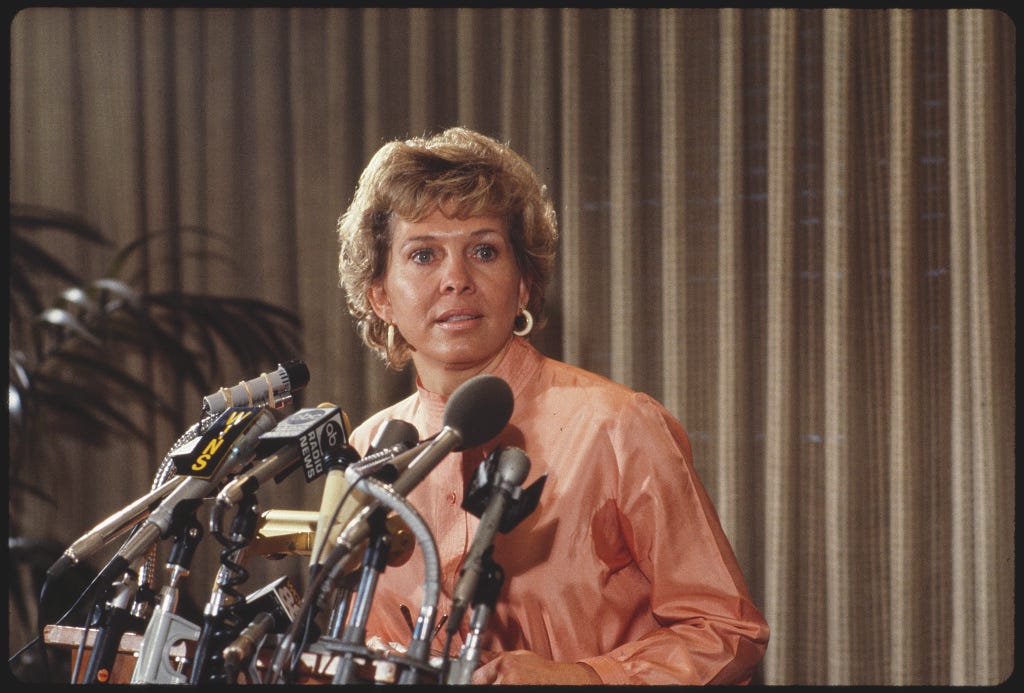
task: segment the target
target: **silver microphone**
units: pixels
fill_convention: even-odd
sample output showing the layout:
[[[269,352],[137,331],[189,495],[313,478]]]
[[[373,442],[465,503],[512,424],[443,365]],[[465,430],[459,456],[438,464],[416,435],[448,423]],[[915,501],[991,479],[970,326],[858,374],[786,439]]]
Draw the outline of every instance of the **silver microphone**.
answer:
[[[204,476],[188,475],[170,492],[122,546],[101,572],[98,579],[123,573],[127,566],[142,555],[153,544],[169,531],[175,511],[180,504],[205,498],[217,489],[226,476],[251,458],[259,442],[259,436],[275,427],[276,419],[268,409],[229,409],[208,432],[208,436],[191,442],[188,453],[182,455],[184,463],[182,468],[201,469]],[[218,443],[222,439],[230,442]]]
[[[203,412],[211,414],[218,414],[232,407],[265,406],[279,409],[292,399],[292,394],[304,388],[309,382],[309,369],[301,360],[290,360],[279,365],[275,371],[261,374],[256,378],[239,382],[236,386],[222,388],[203,398]]]

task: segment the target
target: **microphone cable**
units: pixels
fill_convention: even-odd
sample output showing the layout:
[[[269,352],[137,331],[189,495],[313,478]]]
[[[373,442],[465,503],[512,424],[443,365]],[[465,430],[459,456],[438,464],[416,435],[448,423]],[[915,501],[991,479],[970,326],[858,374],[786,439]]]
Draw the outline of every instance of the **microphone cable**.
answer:
[[[44,580],[40,593],[39,606],[37,617],[37,635],[22,647],[9,658],[9,664],[11,664],[26,651],[35,645],[39,645],[44,678],[49,678],[49,665],[47,655],[47,648],[44,635],[44,623],[45,611],[44,607],[47,597],[47,590],[50,584],[50,577]],[[75,601],[62,616],[55,621],[54,625],[60,625],[70,618],[94,591],[100,583],[100,575],[96,574],[92,581],[79,595]],[[93,597],[93,605],[97,599]],[[85,621],[88,622],[88,614]]]
[[[450,649],[455,631],[446,629],[445,639],[443,649],[441,666],[438,683],[444,685],[448,678],[451,659]]]
[[[312,632],[315,615],[314,605],[318,594],[329,571],[326,567],[322,566],[309,582],[303,595],[298,616],[283,636],[273,659],[268,674],[272,683],[281,675],[287,676],[292,673],[300,660]],[[337,503],[331,518],[331,526],[345,502],[359,482],[372,476],[372,469],[359,475],[355,482],[350,484]],[[291,655],[287,668],[279,672],[275,670],[274,662],[280,669],[281,661],[287,654],[284,650],[295,641],[300,629],[302,630],[300,644]],[[318,549],[317,564],[323,552],[325,541]]]
[[[86,617],[81,637],[76,652],[73,669],[71,675],[71,684],[77,683],[83,661],[83,656],[88,638],[88,634],[92,626],[90,622],[92,616],[96,610],[100,600],[101,595],[99,591],[93,598],[92,603],[89,609],[86,613]]]
[[[302,599],[300,614],[293,623],[292,629],[283,637],[279,647],[284,645],[299,632],[294,627],[304,621],[300,645],[293,654],[291,663],[285,673],[291,673],[297,665],[312,633],[315,616],[315,609],[309,607],[311,598],[315,601],[326,575],[329,571],[321,563],[327,542],[323,540],[318,547],[312,565],[317,565],[321,567],[308,585]],[[366,469],[358,475],[355,481],[350,483],[336,504],[326,526],[333,527],[341,510],[357,485],[365,479],[371,477],[379,471],[376,467]],[[275,675],[270,671],[271,676]]]

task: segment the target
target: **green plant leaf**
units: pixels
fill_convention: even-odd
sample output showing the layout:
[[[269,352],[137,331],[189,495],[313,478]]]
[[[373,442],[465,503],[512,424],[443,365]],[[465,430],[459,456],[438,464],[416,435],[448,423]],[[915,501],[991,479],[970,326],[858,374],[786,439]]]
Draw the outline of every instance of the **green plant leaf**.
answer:
[[[47,208],[11,204],[11,319],[9,365],[9,414],[12,450],[9,468],[10,487],[35,493],[20,473],[28,464],[45,464],[52,431],[61,431],[61,436],[99,444],[111,437],[128,436],[151,445],[152,415],[182,419],[181,399],[196,389],[198,398],[224,383],[223,371],[229,359],[245,369],[269,369],[270,365],[299,355],[301,323],[294,312],[264,301],[179,291],[151,292],[145,288],[155,269],[165,265],[175,272],[192,260],[208,261],[220,254],[217,246],[230,243],[203,227],[186,227],[142,234],[116,248],[99,229],[75,216]],[[54,248],[67,237],[110,251],[109,271],[88,280],[62,260]],[[166,393],[149,380],[169,376],[176,386]],[[134,276],[128,274],[131,261],[140,260]]]

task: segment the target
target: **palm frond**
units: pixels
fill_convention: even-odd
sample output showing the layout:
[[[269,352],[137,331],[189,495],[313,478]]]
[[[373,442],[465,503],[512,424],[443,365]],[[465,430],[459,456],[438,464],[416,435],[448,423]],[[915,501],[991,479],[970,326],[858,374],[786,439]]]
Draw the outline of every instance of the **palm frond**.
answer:
[[[169,414],[174,411],[172,405],[161,395],[159,390],[148,383],[125,371],[118,365],[87,354],[63,351],[54,354],[52,362],[57,373],[51,376],[54,383],[73,383],[77,381],[96,383],[105,390],[105,394],[114,395],[119,401],[146,402],[158,412]],[[60,374],[66,373],[74,373],[74,379]]]
[[[103,245],[109,245],[110,241],[97,227],[76,215],[67,213],[53,208],[17,203],[12,203],[10,207],[10,221],[12,229],[19,228],[34,230],[48,229],[66,233],[81,239]]]
[[[51,209],[11,204],[11,305],[9,411],[12,453],[9,475],[12,487],[29,488],[18,477],[18,469],[45,450],[47,439],[32,432],[60,430],[84,440],[99,440],[111,436],[127,436],[148,442],[153,422],[139,420],[154,415],[172,419],[182,414],[147,377],[139,374],[172,374],[177,385],[204,395],[222,383],[222,370],[228,357],[243,368],[258,368],[298,356],[301,324],[295,312],[258,300],[174,291],[150,292],[136,287],[137,279],[125,276],[130,263],[146,248],[157,248],[142,258],[150,269],[176,256],[179,264],[195,252],[207,259],[213,254],[212,245],[222,241],[208,229],[192,227],[143,234],[116,248],[99,229],[78,217]],[[59,243],[66,236],[104,249],[112,248],[108,271],[90,280],[60,259],[45,231],[55,231]],[[179,248],[185,236],[203,240],[196,250]]]
[[[33,393],[35,404],[60,415],[65,430],[73,424],[80,427],[72,430],[77,434],[89,440],[99,440],[108,435],[124,435],[146,442],[150,441],[150,429],[138,426],[112,401],[101,396],[103,392],[90,385],[65,379],[56,379],[43,374],[35,378]]]

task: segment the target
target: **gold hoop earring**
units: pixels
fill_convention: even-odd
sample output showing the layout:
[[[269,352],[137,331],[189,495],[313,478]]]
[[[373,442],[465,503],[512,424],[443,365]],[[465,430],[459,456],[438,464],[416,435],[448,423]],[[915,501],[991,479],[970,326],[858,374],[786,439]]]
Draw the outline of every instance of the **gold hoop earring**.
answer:
[[[532,330],[534,322],[532,315],[528,309],[524,308],[521,313],[525,323],[524,327],[519,330],[513,330],[513,334],[520,337],[526,337]]]

